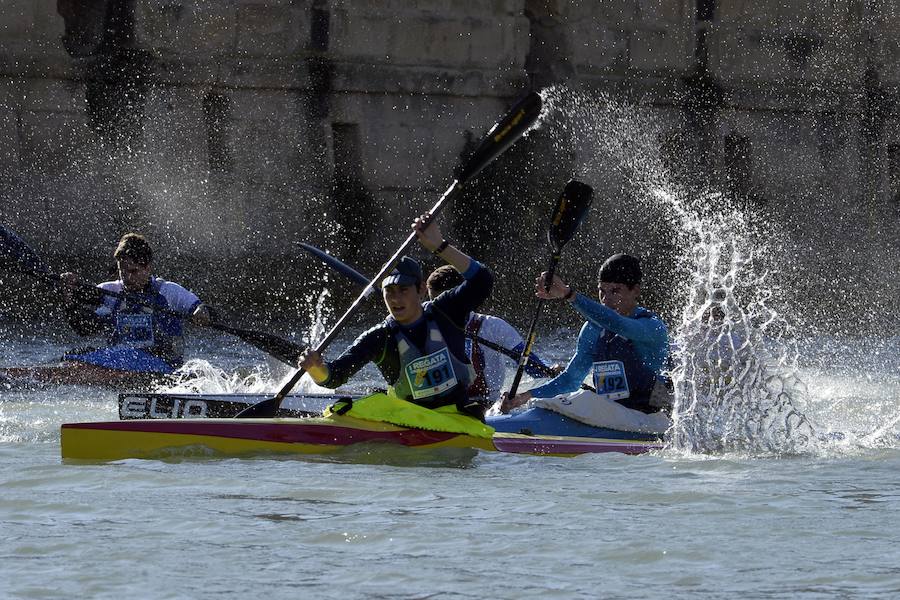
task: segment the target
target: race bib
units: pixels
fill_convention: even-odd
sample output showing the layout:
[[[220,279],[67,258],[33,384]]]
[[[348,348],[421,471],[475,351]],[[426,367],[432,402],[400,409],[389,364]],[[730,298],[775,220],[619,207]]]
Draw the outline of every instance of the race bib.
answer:
[[[619,361],[612,360],[593,363],[593,380],[597,395],[612,400],[618,400],[630,397],[630,391],[623,363]]]
[[[134,314],[118,314],[117,319],[116,326],[119,339],[117,344],[119,345],[131,348],[147,348],[153,346],[154,342],[153,324],[152,315],[140,313]]]
[[[437,395],[457,385],[458,381],[452,365],[449,349],[444,348],[431,354],[414,360],[406,365],[405,371],[413,398],[419,400]]]

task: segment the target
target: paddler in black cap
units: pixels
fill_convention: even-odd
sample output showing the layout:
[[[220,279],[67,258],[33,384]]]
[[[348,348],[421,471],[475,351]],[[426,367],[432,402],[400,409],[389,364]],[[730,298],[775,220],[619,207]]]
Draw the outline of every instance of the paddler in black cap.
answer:
[[[598,272],[598,302],[577,292],[556,275],[548,291],[544,289],[544,273],[537,279],[536,294],[539,298],[565,300],[586,319],[578,337],[576,353],[561,374],[545,384],[504,400],[501,411],[506,412],[535,398],[546,399],[578,390],[587,375],[592,373],[597,395],[603,400],[646,414],[660,411],[654,392],[664,391],[661,379],[668,353],[667,327],[656,314],[638,305],[642,276],[639,259],[626,254],[616,254],[605,261]]]
[[[414,220],[413,227],[421,246],[454,267],[465,278],[462,283],[429,302],[421,265],[413,258],[404,255],[382,283],[382,293],[389,315],[385,320],[362,334],[334,361],[324,361],[319,354],[311,350],[301,357],[300,366],[305,369],[317,384],[333,389],[343,384],[366,364],[372,362],[377,366],[390,386],[389,394],[425,408],[444,410],[451,408],[463,414],[483,419],[485,406],[476,400],[470,400],[467,391],[474,378],[474,371],[466,353],[464,331],[470,312],[475,311],[491,293],[494,278],[489,270],[444,240],[437,223],[429,223],[427,214]]]

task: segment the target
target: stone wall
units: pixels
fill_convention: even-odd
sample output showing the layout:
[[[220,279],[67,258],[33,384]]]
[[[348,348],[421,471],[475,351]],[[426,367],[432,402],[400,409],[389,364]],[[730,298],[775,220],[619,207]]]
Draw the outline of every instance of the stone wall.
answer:
[[[267,269],[293,273],[292,239],[311,239],[371,269],[402,239],[404,221],[431,204],[448,183],[459,156],[523,90],[558,84],[589,94],[604,92],[641,106],[659,120],[684,172],[705,185],[717,186],[774,214],[799,240],[817,233],[854,239],[851,258],[831,244],[799,246],[810,263],[844,260],[857,266],[878,260],[900,270],[895,245],[900,187],[900,134],[896,125],[900,54],[898,2],[784,2],[777,0],[461,0],[450,4],[433,0],[57,0],[0,0],[0,218],[65,267],[99,272],[114,240],[128,228],[148,232],[174,261],[215,287],[213,272],[232,270],[242,286]],[[539,168],[530,168],[532,199],[556,195],[559,186]],[[484,197],[471,197],[455,213],[458,230],[467,215],[484,208]],[[508,170],[485,173],[484,188],[510,187]],[[507,160],[511,166],[542,143],[538,135]],[[826,212],[847,216],[843,227],[810,216]],[[512,215],[508,227],[527,228],[533,213]],[[557,155],[555,168],[565,174],[566,158]]]

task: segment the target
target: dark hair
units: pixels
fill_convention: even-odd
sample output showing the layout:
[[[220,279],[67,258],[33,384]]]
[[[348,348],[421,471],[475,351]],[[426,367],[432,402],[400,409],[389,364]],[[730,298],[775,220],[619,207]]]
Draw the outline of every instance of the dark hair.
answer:
[[[464,281],[463,277],[455,268],[450,265],[443,265],[433,271],[429,276],[426,283],[429,295],[433,299],[443,292],[456,287]]]
[[[598,282],[621,283],[631,288],[641,283],[642,277],[642,273],[639,261],[636,257],[625,254],[617,254],[608,258],[599,269],[598,276]]]
[[[117,261],[127,258],[142,266],[147,266],[152,262],[153,256],[153,250],[144,236],[134,233],[127,233],[120,240],[114,252],[113,257]]]

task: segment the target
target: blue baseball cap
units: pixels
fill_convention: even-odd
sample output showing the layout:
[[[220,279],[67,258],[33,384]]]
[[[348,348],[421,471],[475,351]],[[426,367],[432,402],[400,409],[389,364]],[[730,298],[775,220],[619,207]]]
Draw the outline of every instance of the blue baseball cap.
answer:
[[[423,279],[423,273],[420,263],[411,257],[403,256],[396,264],[394,268],[382,282],[382,288],[392,285],[418,285]]]

